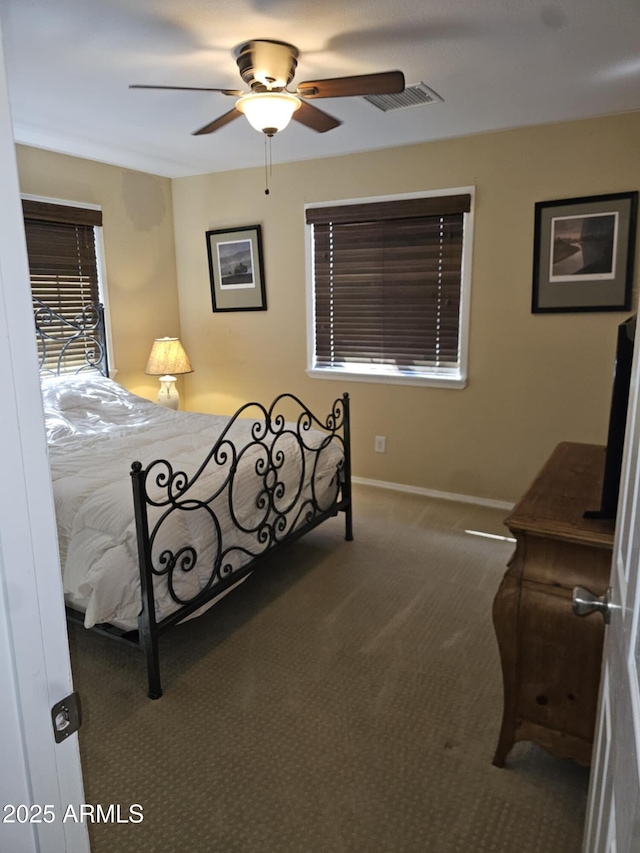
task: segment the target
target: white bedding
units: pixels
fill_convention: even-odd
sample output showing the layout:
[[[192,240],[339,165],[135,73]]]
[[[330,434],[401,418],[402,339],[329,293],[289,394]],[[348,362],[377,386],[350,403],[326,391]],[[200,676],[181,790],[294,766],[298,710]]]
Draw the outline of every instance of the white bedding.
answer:
[[[105,621],[127,630],[135,629],[140,608],[140,586],[130,470],[133,461],[140,461],[144,467],[157,458],[169,460],[174,469],[193,476],[229,421],[227,417],[169,410],[132,394],[108,378],[86,375],[43,379],[42,385],[65,596],[70,605],[85,612],[86,628]],[[153,552],[156,567],[161,549],[193,546],[199,555],[196,567],[190,572],[175,571],[176,591],[181,599],[190,599],[208,582],[219,541],[209,514],[201,509],[192,512],[176,511],[164,525]],[[234,485],[233,508],[244,526],[256,525],[266,514],[256,504],[256,495],[263,482],[254,469],[257,460],[267,454],[258,447],[242,455]],[[321,452],[315,479],[316,497],[325,507],[336,495],[336,468],[342,452],[334,442]],[[277,475],[287,488],[280,504],[289,500],[303,463],[306,468],[304,497],[308,497],[309,459],[303,460],[294,438],[286,436],[277,439],[276,447],[285,451],[287,462]],[[254,536],[240,532],[231,522],[226,495],[216,500],[214,508],[222,529],[222,547],[242,546],[255,553],[261,549]],[[210,463],[189,493],[189,498],[207,499],[224,479],[228,469]],[[156,618],[161,619],[179,607],[170,597],[164,578],[155,578]],[[249,441],[254,419],[241,419],[235,422],[229,435],[238,451]],[[305,432],[305,443],[315,447],[326,437],[320,432]],[[235,570],[250,558],[235,550],[229,561]],[[151,529],[162,511],[151,506],[148,513]]]

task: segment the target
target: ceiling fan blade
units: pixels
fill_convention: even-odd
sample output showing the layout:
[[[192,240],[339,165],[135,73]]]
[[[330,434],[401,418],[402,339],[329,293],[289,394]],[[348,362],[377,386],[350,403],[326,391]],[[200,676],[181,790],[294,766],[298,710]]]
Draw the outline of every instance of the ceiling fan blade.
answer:
[[[136,84],[132,84],[128,86],[131,89],[145,89],[168,90],[199,91],[216,92],[237,97],[242,95],[243,91],[235,89],[212,88],[200,87],[167,86],[163,86]]]
[[[303,82],[297,88],[296,94],[305,98],[320,98],[400,93],[405,89],[405,82],[403,73],[399,71],[390,71],[365,75],[358,75],[345,77]]]
[[[241,112],[234,107],[234,108],[203,127],[192,133],[192,135],[202,135],[211,133],[216,131],[237,118],[243,115]]]
[[[293,113],[292,119],[320,133],[323,133],[339,126],[342,122],[316,107],[302,101],[299,109]]]

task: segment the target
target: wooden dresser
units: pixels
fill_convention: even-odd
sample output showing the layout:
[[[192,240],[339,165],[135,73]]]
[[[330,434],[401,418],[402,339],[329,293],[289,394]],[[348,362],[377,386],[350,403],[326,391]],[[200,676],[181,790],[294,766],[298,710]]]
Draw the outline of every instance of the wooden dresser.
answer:
[[[599,508],[605,448],[597,445],[563,443],[558,446],[505,523],[518,542],[494,601],[493,619],[502,665],[504,689],[504,707],[502,725],[493,763],[501,768],[515,741],[532,741],[561,757],[571,757],[584,766],[590,763],[598,697],[604,625],[599,613],[577,618],[572,611],[572,588],[581,584],[601,596],[608,587],[614,534],[614,521],[583,518],[584,511]]]

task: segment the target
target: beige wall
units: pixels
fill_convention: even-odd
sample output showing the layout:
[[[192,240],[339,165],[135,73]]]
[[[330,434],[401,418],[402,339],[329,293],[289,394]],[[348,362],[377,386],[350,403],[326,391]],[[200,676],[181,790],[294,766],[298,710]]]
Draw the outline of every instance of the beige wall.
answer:
[[[179,335],[179,328],[171,192],[171,180],[91,161],[18,145],[17,156],[21,192],[83,203],[99,204],[103,212],[103,234],[113,345],[112,362],[118,370],[117,380],[131,390],[151,398],[157,396],[158,380],[143,373],[154,338],[166,335]]]
[[[275,166],[269,196],[263,195],[263,169],[228,172],[173,180],[22,146],[16,148],[22,192],[101,205],[104,218],[104,238],[117,380],[143,396],[155,397],[158,381],[143,374],[152,339],[180,333],[196,372],[181,380],[183,398],[191,410],[231,412],[250,398],[266,402],[284,389],[296,393],[320,413],[345,389],[352,395],[355,475],[460,494],[504,500],[516,500],[558,440],[605,442],[616,326],[626,313],[532,315],[530,311],[534,205],[535,201],[637,189],[640,182],[637,154],[640,137],[640,112],[632,114],[483,135],[359,155]],[[306,375],[305,239],[303,209],[305,203],[462,186],[476,186],[476,206],[468,388],[460,391],[310,379]],[[267,312],[211,313],[205,230],[255,224],[262,224],[268,307]],[[374,435],[387,436],[387,454],[373,453]],[[272,147],[277,162],[277,136]]]
[[[274,166],[270,196],[263,195],[263,169],[243,170],[173,180],[173,194],[181,333],[196,372],[184,380],[189,409],[230,413],[247,398],[267,401],[284,389],[298,394],[316,411],[327,411],[333,398],[346,389],[352,397],[354,474],[368,478],[499,500],[516,500],[559,440],[605,443],[616,327],[627,313],[532,315],[530,310],[534,207],[536,201],[638,189],[640,182],[640,112],[606,118],[488,134],[352,156]],[[476,186],[476,205],[468,388],[462,391],[309,379],[306,375],[305,241],[303,207],[305,203],[464,186]],[[262,224],[268,308],[267,312],[211,313],[205,230],[254,224]],[[387,453],[374,454],[374,435],[387,436]],[[273,140],[274,160],[278,157],[278,137]]]

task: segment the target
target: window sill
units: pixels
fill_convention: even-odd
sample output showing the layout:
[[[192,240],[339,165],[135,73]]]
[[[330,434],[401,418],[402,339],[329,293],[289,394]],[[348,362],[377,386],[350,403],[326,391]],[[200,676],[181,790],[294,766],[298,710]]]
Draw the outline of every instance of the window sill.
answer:
[[[375,383],[458,389],[466,388],[467,382],[466,377],[451,373],[433,374],[424,376],[411,374],[395,373],[375,373],[352,371],[335,368],[310,368],[305,371],[310,378]]]

